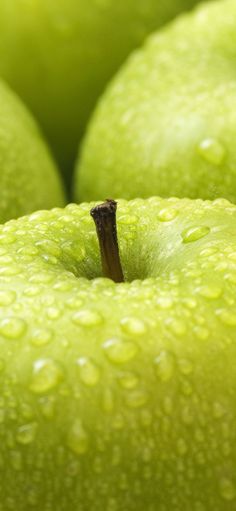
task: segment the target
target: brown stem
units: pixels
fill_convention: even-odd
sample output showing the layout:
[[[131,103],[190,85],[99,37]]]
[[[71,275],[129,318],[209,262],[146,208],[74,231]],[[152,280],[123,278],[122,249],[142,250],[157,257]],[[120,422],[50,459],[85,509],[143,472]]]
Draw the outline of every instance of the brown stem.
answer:
[[[119,249],[117,236],[116,215],[117,203],[111,199],[107,199],[107,201],[91,209],[90,213],[95,223],[98,239],[99,241],[101,257],[103,273],[104,277],[111,278],[115,283],[124,282],[124,278],[119,253]]]

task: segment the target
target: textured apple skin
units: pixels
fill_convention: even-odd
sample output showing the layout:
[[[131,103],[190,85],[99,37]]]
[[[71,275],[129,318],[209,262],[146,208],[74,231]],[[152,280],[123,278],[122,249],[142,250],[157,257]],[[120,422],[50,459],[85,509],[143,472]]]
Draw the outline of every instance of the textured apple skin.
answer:
[[[235,297],[236,275],[236,207],[226,201],[209,202],[152,198],[148,200],[119,201],[118,222],[121,256],[127,283],[120,284],[101,278],[98,243],[89,210],[93,204],[70,205],[64,210],[42,211],[6,224],[0,228],[0,436],[0,511],[37,511],[144,511],[236,511],[236,505],[236,370],[236,314]]]
[[[114,79],[99,104],[90,124],[76,173],[76,199],[89,200],[114,195],[126,198],[147,197],[151,195],[172,196],[209,199],[224,197],[236,202],[236,112],[234,107],[236,100],[235,62],[236,58],[236,4],[234,0],[210,3],[197,8],[195,12],[183,15],[162,31],[151,36],[141,50],[134,53]]]
[[[79,141],[89,115],[106,83],[133,48],[137,47],[144,39],[146,35],[181,11],[192,7],[198,0],[118,0],[55,0],[38,0],[34,1],[18,0],[0,0],[0,73],[21,96],[29,106],[39,120],[52,145],[53,149],[65,172],[72,171]]]
[[[59,173],[38,127],[30,114],[17,96],[1,81],[0,84],[0,221],[1,223],[14,217],[18,217],[40,208],[51,208],[54,206],[63,206],[65,203],[64,193]]]

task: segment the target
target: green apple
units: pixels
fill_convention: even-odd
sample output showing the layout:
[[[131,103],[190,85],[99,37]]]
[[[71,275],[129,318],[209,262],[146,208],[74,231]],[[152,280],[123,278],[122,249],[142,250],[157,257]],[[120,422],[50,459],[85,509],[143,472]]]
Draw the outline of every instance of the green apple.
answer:
[[[63,209],[36,212],[30,216],[11,221],[0,227],[0,464],[0,511],[144,511],[236,511],[236,440],[235,436],[236,404],[236,207],[225,200],[211,201],[150,198],[119,202],[118,213],[119,244],[125,282],[116,284],[108,278],[103,278],[95,229],[89,211],[92,204],[70,205]]]
[[[144,39],[146,35],[181,11],[192,7],[198,0],[45,0],[0,0],[0,73],[20,95],[30,107],[39,120],[48,137],[65,173],[72,170],[79,138],[83,132],[87,119],[107,81],[132,49],[138,46]]]
[[[34,120],[21,102],[9,88],[1,81],[0,84],[0,222],[2,223],[11,218],[20,216],[40,208],[50,208],[54,206],[61,206],[65,204],[64,193],[58,171],[53,161],[48,149]]]
[[[205,4],[192,13],[182,16],[168,27],[150,38],[141,50],[133,55],[118,74],[103,97],[92,119],[76,171],[76,200],[92,200],[112,194],[126,198],[145,197],[152,195],[213,199],[221,196],[236,202],[236,112],[234,106],[236,102],[236,80],[235,73],[236,51],[236,0],[225,1]]]

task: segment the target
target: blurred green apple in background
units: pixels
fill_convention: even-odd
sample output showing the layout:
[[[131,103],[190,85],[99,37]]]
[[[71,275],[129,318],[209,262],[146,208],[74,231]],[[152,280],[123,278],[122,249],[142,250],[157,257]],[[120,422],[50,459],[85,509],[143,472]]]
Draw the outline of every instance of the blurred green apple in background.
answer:
[[[228,0],[206,4],[197,8],[196,12],[182,16],[160,32],[151,36],[141,50],[135,52],[112,82],[100,103],[92,119],[77,168],[76,183],[76,200],[90,200],[113,195],[127,198],[146,197],[155,194],[166,196],[213,198],[222,196],[236,202],[236,33],[236,0]]]
[[[147,200],[120,201],[118,211],[118,229],[125,282],[118,284],[103,278],[95,229],[89,213],[92,204],[70,205],[65,209],[38,212],[0,227],[0,465],[0,511],[145,511],[236,511],[236,370],[236,207],[224,200],[212,202],[152,198]]]
[[[65,173],[71,173],[79,141],[90,113],[105,84],[130,52],[143,41],[146,35],[181,11],[192,7],[198,0],[17,0],[0,0],[0,73],[24,100],[39,120]]]
[[[54,206],[62,206],[65,202],[63,189],[60,176],[49,151],[43,139],[39,129],[32,117],[20,100],[3,82],[0,82],[0,222],[2,223],[11,218],[20,216],[40,208],[50,208]]]

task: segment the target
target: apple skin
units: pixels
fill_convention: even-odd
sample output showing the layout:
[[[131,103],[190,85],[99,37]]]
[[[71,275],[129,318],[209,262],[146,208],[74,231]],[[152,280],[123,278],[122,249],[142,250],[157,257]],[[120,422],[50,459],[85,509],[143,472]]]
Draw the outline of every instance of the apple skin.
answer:
[[[72,172],[79,139],[84,131],[85,125],[98,97],[103,90],[106,83],[124,60],[131,50],[141,44],[146,35],[182,11],[192,7],[198,0],[114,0],[44,0],[29,2],[22,0],[0,0],[0,73],[24,100],[38,119],[50,141],[55,154],[65,175]]]
[[[50,209],[54,206],[64,206],[65,202],[65,198],[61,178],[47,146],[34,120],[21,101],[8,87],[7,85],[0,81],[0,221],[1,223],[12,218],[24,215],[40,208],[46,208]]]
[[[87,511],[91,510],[160,511],[236,511],[236,441],[235,432],[236,410],[236,229],[236,207],[225,200],[210,201],[149,198],[118,202],[118,228],[121,255],[126,282],[119,285],[100,277],[101,271],[98,243],[89,210],[95,204],[70,205],[63,209],[37,212],[28,217],[10,221],[0,228],[0,382],[1,388],[0,411],[0,458],[1,464],[0,511],[37,511]]]
[[[93,115],[76,169],[75,198],[80,201],[108,197],[112,194],[129,199],[139,196],[144,198],[153,195],[212,199],[223,197],[236,203],[236,147],[234,142],[236,135],[236,113],[232,105],[236,105],[236,81],[235,77],[236,41],[235,37],[236,13],[236,4],[234,0],[207,3],[190,13],[180,17],[166,28],[150,37],[141,50],[134,53],[111,83]]]

